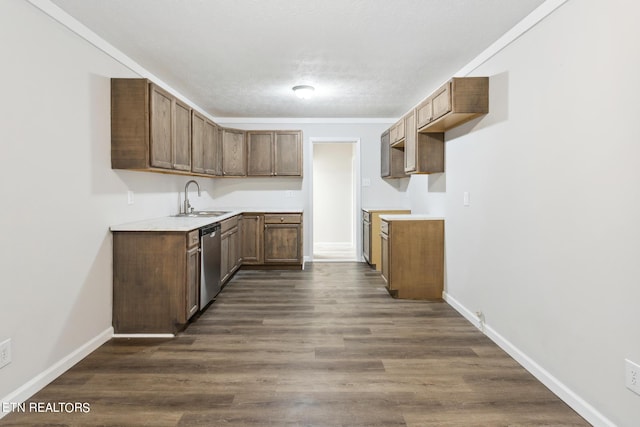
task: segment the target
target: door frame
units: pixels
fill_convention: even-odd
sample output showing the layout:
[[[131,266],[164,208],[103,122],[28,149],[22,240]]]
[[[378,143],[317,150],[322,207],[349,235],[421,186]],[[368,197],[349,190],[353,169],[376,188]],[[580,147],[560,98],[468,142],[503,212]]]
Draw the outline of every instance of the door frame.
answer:
[[[314,184],[313,181],[313,162],[314,144],[319,143],[335,143],[339,142],[355,144],[354,174],[355,174],[353,193],[355,199],[354,208],[354,212],[352,212],[352,218],[354,226],[352,238],[354,239],[355,252],[355,261],[362,261],[362,231],[359,225],[361,208],[361,166],[361,139],[358,137],[310,137],[309,141],[311,148],[310,164],[312,172],[308,174],[310,182],[307,204],[310,208],[309,217],[310,231],[308,234],[310,242],[310,250],[309,261],[313,261],[314,244],[313,233],[314,226],[313,209]]]

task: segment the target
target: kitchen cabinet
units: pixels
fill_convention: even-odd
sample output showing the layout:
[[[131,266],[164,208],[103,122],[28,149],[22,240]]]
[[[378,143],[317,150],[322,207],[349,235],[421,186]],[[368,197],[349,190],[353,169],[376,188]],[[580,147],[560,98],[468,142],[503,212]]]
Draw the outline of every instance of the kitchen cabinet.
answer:
[[[403,117],[405,137],[397,143],[391,145],[391,150],[402,150],[404,170],[404,174],[420,174],[439,173],[444,172],[444,133],[418,133],[416,127],[416,110],[413,110]]]
[[[237,129],[223,128],[222,135],[222,154],[223,160],[222,167],[224,176],[247,176],[245,132]]]
[[[247,131],[247,176],[302,176],[302,135],[301,131]]]
[[[388,291],[393,297],[411,299],[442,299],[444,276],[444,219],[435,219],[395,220],[390,216],[382,216],[380,228],[382,276],[385,281]]]
[[[390,129],[390,144],[392,145],[396,144],[401,141],[405,138],[405,125],[404,118],[399,119]]]
[[[462,77],[451,79],[423,101],[416,107],[417,115],[417,128],[419,132],[444,132],[482,115],[488,113],[488,99],[489,77]]]
[[[380,216],[391,214],[410,214],[411,210],[391,209],[362,209],[362,234],[363,238],[362,242],[363,252],[363,256],[369,265],[373,266],[377,271],[381,271],[381,242],[379,238],[380,222],[381,224]]]
[[[413,173],[417,171],[417,150],[415,116],[415,110],[413,110],[404,117],[405,129],[404,154],[404,161],[405,173]]]
[[[221,283],[226,283],[240,266],[242,261],[242,257],[240,237],[240,214],[221,222]]]
[[[381,136],[381,178],[401,178],[409,176],[404,171],[404,150],[396,146],[392,147],[390,140],[390,130],[386,130]]]
[[[151,231],[127,232],[113,232],[113,325],[115,333],[175,333],[183,329],[189,320],[198,310],[200,262],[199,255],[199,230],[187,232]]]
[[[444,167],[445,163],[444,154],[445,149],[444,144],[444,132],[434,133],[416,133],[414,127],[411,133],[415,136],[410,143],[405,144],[405,173],[410,174],[421,174],[440,173],[444,172]]]
[[[302,265],[302,215],[300,214],[264,214],[264,264],[291,264]]]
[[[174,173],[191,174],[191,110],[189,106],[146,79],[111,79],[111,152],[112,168],[160,171],[170,171]]]
[[[193,110],[192,115],[192,172],[200,174],[215,176],[222,175],[222,164],[221,141],[220,142],[221,132],[219,127],[199,113]]]
[[[261,213],[244,213],[241,234],[242,256],[242,265],[256,265],[263,264],[263,249],[264,215]]]

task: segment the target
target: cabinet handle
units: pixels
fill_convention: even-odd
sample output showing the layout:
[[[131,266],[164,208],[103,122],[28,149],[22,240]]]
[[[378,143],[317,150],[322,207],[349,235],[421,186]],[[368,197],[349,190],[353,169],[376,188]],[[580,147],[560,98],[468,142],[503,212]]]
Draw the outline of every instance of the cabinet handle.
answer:
[[[282,222],[284,222],[284,217],[281,217],[280,220]]]

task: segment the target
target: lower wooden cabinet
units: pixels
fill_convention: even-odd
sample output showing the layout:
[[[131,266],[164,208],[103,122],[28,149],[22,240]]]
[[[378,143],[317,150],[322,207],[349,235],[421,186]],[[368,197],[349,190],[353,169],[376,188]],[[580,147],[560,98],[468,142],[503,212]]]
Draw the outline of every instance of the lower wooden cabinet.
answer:
[[[242,256],[242,261],[243,265],[256,265],[263,264],[263,245],[264,215],[261,213],[244,213],[241,232]]]
[[[386,283],[389,292],[393,297],[411,299],[442,299],[444,279],[444,219],[388,220],[383,217],[380,228],[382,276]]]
[[[198,310],[199,285],[200,281],[199,230],[188,232],[113,232],[113,325],[115,333],[175,333],[184,328],[188,321]]]
[[[302,214],[265,214],[264,219],[264,260],[265,264],[302,264]]]
[[[243,266],[278,265],[301,267],[303,258],[302,247],[303,240],[302,233],[302,213],[284,213],[247,213],[243,215],[242,239]]]
[[[241,215],[238,215],[221,222],[221,283],[226,283],[240,266],[242,262],[242,249],[240,237],[241,221]]]
[[[391,214],[410,214],[411,210],[377,209],[362,209],[362,238],[363,256],[367,263],[373,267],[378,271],[381,271],[381,242],[379,237],[380,229],[380,216]]]

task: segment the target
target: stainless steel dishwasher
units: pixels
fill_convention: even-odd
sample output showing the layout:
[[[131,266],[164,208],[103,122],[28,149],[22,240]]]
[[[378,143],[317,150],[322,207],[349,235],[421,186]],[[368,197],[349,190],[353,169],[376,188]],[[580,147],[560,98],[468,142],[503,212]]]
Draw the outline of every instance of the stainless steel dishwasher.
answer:
[[[201,272],[200,295],[200,310],[203,310],[215,297],[220,292],[221,286],[221,227],[220,223],[214,223],[201,228],[200,230],[201,244]]]

